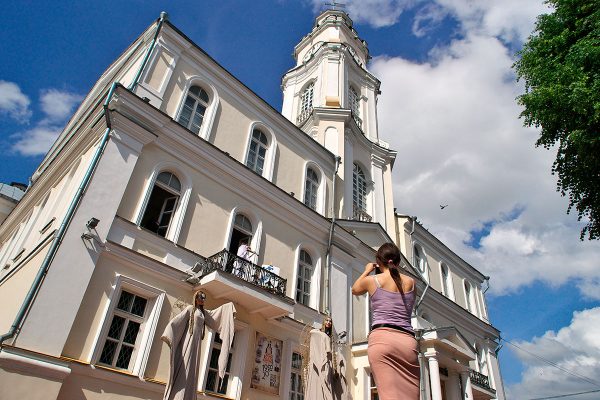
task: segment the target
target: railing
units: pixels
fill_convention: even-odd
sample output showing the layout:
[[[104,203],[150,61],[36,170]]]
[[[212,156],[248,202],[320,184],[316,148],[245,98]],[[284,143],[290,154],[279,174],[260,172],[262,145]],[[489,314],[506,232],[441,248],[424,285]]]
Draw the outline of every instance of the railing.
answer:
[[[273,293],[285,297],[287,280],[243,258],[237,256],[225,250],[223,250],[207,258],[204,262],[199,275],[204,276],[216,270],[219,270],[235,276],[247,282],[267,290]]]
[[[360,208],[355,205],[353,205],[353,220],[355,220],[367,222],[371,222],[372,218],[364,209]]]
[[[478,386],[493,392],[495,392],[495,390],[490,387],[489,380],[488,376],[487,376],[476,371],[471,369],[470,372],[470,377],[471,383]]]
[[[301,126],[312,114],[313,110],[313,107],[312,106],[307,109],[303,111],[298,115],[296,124],[297,126]]]

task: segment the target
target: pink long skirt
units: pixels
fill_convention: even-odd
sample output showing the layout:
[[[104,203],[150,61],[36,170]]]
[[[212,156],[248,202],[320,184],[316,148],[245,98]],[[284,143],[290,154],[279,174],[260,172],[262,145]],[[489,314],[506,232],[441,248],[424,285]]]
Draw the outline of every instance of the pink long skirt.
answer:
[[[368,339],[368,359],[375,382],[380,400],[419,400],[419,391],[420,370],[418,359],[417,343],[414,337],[401,331],[390,328],[377,328],[370,333]]]

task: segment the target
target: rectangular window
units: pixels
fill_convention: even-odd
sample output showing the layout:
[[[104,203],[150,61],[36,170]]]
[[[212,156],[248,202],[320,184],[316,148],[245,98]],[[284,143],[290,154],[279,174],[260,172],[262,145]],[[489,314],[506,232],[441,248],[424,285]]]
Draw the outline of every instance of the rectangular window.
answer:
[[[304,400],[304,396],[302,378],[302,356],[298,353],[294,352],[292,353],[291,374],[290,394],[289,396],[290,400]]]
[[[139,345],[140,328],[144,320],[148,300],[125,290],[122,290],[119,297],[118,303],[113,312],[110,324],[98,362],[104,365],[119,369],[132,370],[131,361],[137,345]]]
[[[227,363],[225,375],[222,382],[219,382],[218,371],[218,360],[221,350],[222,341],[218,333],[215,332],[209,354],[209,363],[207,371],[207,376],[205,388],[206,391],[225,395],[230,381],[230,377],[233,352],[235,345],[235,336],[230,350]]]
[[[108,308],[103,321],[97,332],[97,338],[93,347],[93,353],[89,355],[90,363],[127,371],[134,375],[143,376],[165,296],[165,293],[161,290],[130,278],[117,274],[113,292],[108,301]]]

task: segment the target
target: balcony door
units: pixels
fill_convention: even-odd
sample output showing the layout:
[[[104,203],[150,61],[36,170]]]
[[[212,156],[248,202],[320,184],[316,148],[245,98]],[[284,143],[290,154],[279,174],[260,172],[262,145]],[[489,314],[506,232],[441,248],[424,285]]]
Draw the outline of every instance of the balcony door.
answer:
[[[249,219],[245,215],[241,214],[237,214],[235,217],[234,224],[232,231],[231,238],[229,246],[228,251],[233,254],[237,254],[238,249],[245,239],[249,245],[252,246],[252,240],[253,228],[252,224]],[[252,249],[253,251],[257,251],[256,249]]]

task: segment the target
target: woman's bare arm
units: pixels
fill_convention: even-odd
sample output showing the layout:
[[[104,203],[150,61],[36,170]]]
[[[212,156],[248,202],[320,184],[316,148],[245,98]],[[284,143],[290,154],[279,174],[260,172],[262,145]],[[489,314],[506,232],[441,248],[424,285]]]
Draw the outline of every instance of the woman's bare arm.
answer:
[[[368,263],[365,267],[364,271],[361,275],[354,283],[352,287],[352,295],[360,295],[364,294],[368,292],[370,293],[374,292],[375,288],[375,284],[373,279],[369,278],[369,274],[374,270],[377,265],[374,263]]]

